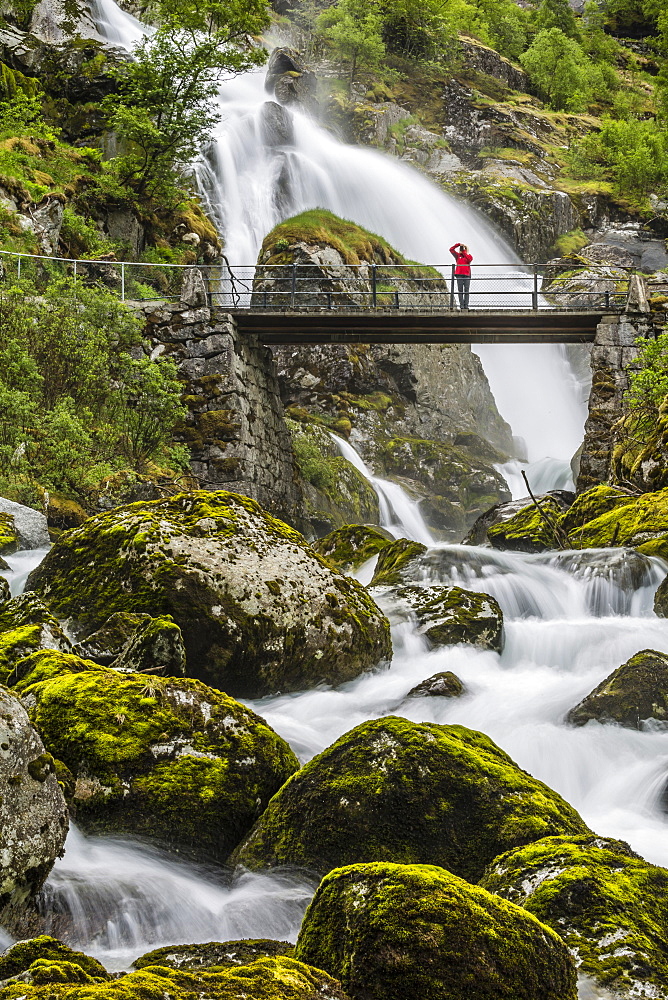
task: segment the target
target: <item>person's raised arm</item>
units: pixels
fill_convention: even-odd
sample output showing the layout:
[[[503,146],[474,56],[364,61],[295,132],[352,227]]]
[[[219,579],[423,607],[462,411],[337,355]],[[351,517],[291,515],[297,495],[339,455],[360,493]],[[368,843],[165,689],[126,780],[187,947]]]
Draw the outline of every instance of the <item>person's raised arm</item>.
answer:
[[[450,254],[451,253],[456,259],[458,255],[457,250],[460,246],[460,244],[459,243],[455,243],[449,250]]]

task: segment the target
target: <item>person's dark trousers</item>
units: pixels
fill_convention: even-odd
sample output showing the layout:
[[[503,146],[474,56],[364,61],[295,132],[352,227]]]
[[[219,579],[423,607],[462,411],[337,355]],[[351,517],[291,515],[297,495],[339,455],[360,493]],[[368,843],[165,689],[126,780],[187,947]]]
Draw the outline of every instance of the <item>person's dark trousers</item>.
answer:
[[[464,275],[456,275],[458,290],[459,304],[462,309],[468,309],[469,303],[469,298],[470,276]]]

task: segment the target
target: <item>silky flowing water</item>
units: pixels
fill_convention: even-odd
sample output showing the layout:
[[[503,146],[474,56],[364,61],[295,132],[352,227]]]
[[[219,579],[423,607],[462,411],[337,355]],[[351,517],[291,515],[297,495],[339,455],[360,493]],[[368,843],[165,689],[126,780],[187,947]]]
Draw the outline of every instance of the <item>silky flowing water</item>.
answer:
[[[346,685],[259,700],[251,704],[306,761],[360,722],[389,714],[442,724],[456,723],[484,731],[528,771],[564,795],[598,834],[623,838],[648,860],[668,866],[668,826],[659,802],[668,776],[668,728],[649,724],[639,731],[593,722],[579,729],[564,725],[565,713],[626,658],[646,647],[668,652],[668,622],[653,615],[652,596],[668,566],[622,549],[529,555],[434,543],[417,505],[395,484],[376,478],[347,442],[338,441],[342,451],[370,481],[379,496],[383,522],[395,536],[411,537],[431,547],[420,584],[453,583],[496,596],[505,614],[505,644],[502,655],[465,646],[429,649],[408,612],[388,597],[380,598],[393,624],[394,658],[390,668],[371,672]],[[233,264],[252,265],[264,235],[280,220],[309,207],[326,207],[381,234],[412,259],[445,264],[447,247],[458,239],[471,245],[477,262],[517,264],[515,254],[481,217],[447,195],[413,169],[375,151],[345,146],[302,115],[294,115],[294,138],[282,146],[268,145],[263,127],[266,97],[262,74],[256,73],[223,84],[220,97],[223,120],[196,169],[203,196],[226,239],[226,251]],[[123,968],[144,951],[166,944],[265,936],[294,940],[313,886],[303,875],[286,873],[251,874],[191,864],[152,845],[125,838],[86,837],[72,829],[63,859],[56,863],[44,893],[43,908],[53,930],[114,968]],[[562,350],[554,346],[492,346],[477,348],[501,412],[526,444],[532,477],[542,489],[569,484],[568,461],[582,440],[583,393]],[[93,0],[101,35],[130,48],[143,27],[109,0]],[[405,697],[419,681],[445,669],[454,671],[467,687],[460,699]],[[19,591],[43,552],[10,556],[13,593]],[[503,468],[515,495],[523,495],[518,464]],[[368,583],[374,566],[370,562],[357,575]],[[602,995],[582,982],[581,997]]]

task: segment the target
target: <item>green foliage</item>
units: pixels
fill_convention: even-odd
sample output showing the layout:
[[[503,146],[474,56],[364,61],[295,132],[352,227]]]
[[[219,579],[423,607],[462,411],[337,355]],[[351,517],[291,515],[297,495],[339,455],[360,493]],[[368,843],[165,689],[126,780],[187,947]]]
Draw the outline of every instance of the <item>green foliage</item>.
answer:
[[[167,451],[171,429],[185,412],[180,400],[180,387],[172,361],[133,360],[127,350],[140,339],[140,322],[111,294],[56,280],[38,296],[35,287],[25,283],[5,289],[0,296],[0,475],[5,483],[27,484],[38,481],[42,486],[71,495],[86,495],[111,473],[129,467],[141,473],[155,459],[170,459]]]
[[[577,111],[585,110],[599,77],[580,44],[556,26],[540,31],[520,60],[534,85],[555,109]]]
[[[110,126],[129,145],[130,151],[112,161],[113,169],[122,184],[130,184],[139,195],[178,203],[182,198],[183,166],[195,156],[221,116],[215,98],[221,77],[245,71],[262,63],[266,57],[264,50],[241,45],[248,32],[264,25],[264,16],[238,16],[242,6],[232,4],[233,15],[223,22],[223,5],[217,5],[217,28],[205,36],[195,27],[176,25],[169,20],[152,35],[144,38],[134,47],[134,58],[114,68],[118,91],[101,102]]]
[[[627,120],[617,120],[605,115],[599,132],[591,132],[574,141],[570,154],[571,167],[577,177],[599,177],[612,180],[615,188],[621,195],[642,196],[652,191],[660,193],[668,188],[668,129],[659,125],[655,119],[641,120],[631,118]]]
[[[99,228],[93,222],[77,212],[72,207],[68,206],[64,209],[60,235],[60,241],[69,256],[73,258],[91,259],[111,252],[116,249],[114,244],[100,232]]]
[[[542,0],[536,15],[536,26],[539,32],[546,31],[556,28],[568,37],[577,40],[580,36],[575,17],[568,0]]]
[[[654,424],[661,404],[668,393],[668,333],[662,333],[654,339],[639,338],[636,343],[639,353],[633,367],[628,371],[630,387],[626,394],[625,401],[630,410],[649,428]]]
[[[381,34],[382,22],[376,0],[340,0],[336,5],[323,11],[317,21],[318,31],[331,47],[335,56],[349,64],[349,84],[353,83],[359,68],[372,69],[377,67],[385,54],[385,47]]]

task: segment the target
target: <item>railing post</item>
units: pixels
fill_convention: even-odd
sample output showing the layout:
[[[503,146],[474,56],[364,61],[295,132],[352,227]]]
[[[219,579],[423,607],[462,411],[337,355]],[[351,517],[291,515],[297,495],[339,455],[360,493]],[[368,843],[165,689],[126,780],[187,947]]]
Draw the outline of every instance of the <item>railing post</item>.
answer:
[[[377,307],[377,281],[376,264],[372,263],[371,267],[372,291],[372,305],[374,309]]]
[[[20,282],[21,276],[21,256],[19,253],[18,257],[17,270],[17,280],[19,280]]]
[[[610,308],[610,294],[609,290],[605,290],[605,308],[608,309]]]
[[[123,261],[121,264],[121,295],[122,301],[125,301],[125,264]]]
[[[295,307],[296,290],[296,286],[297,268],[296,262],[293,261],[292,266],[291,294],[291,308]]]
[[[538,271],[537,266],[535,263],[533,266],[533,281],[532,304],[532,309],[537,312],[538,308]]]
[[[76,287],[77,271],[77,262],[78,261],[74,260],[73,265],[73,283]]]
[[[399,291],[395,289],[395,308],[398,310],[400,308],[399,295]]]
[[[455,267],[454,263],[451,267],[451,276],[450,299],[450,310],[454,309],[455,303]]]

